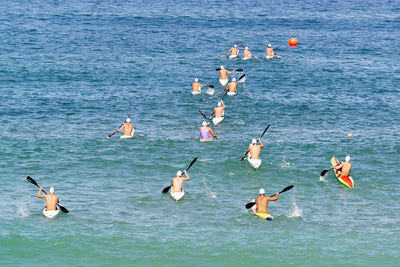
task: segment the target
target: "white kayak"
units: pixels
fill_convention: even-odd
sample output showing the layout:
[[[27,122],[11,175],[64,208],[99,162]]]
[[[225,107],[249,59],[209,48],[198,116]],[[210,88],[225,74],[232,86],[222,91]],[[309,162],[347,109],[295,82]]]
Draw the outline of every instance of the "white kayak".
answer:
[[[247,159],[247,160],[252,167],[256,169],[257,169],[261,166],[262,160],[260,159],[251,159],[251,156],[249,152]]]
[[[191,95],[197,95],[201,93],[201,87],[198,88],[199,91],[194,91],[190,92],[193,94]]]
[[[126,139],[133,138],[134,134],[134,129],[132,129],[132,132],[130,136],[125,135],[121,135],[120,138],[122,139]]]
[[[238,57],[238,55],[229,55],[229,59],[234,59]]]
[[[236,92],[228,92],[227,95],[232,96],[236,95],[238,93]]]
[[[213,118],[212,120],[214,125],[216,125],[223,121],[224,117],[219,117],[221,118]]]
[[[182,188],[182,192],[172,192],[171,190],[170,195],[177,201],[178,201],[183,197],[185,193],[183,189]]]
[[[241,60],[246,60],[251,59],[251,55],[250,57],[246,57]]]
[[[45,207],[43,210],[44,217],[45,216],[50,219],[52,219],[58,215],[59,211],[57,208],[57,210],[47,211]]]
[[[230,79],[219,79],[219,81],[222,86],[226,86],[229,80]]]

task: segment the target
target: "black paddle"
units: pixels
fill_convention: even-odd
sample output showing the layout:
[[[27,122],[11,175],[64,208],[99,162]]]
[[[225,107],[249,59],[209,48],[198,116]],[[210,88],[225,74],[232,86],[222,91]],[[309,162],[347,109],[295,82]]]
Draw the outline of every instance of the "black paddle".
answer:
[[[238,80],[238,82],[242,82],[240,81],[245,78],[245,74],[244,74],[240,76]]]
[[[225,92],[221,100],[222,101],[223,101],[229,90],[227,90],[229,89],[225,90]]]
[[[196,159],[195,157],[186,169],[187,172],[193,164],[197,161],[197,156]],[[172,185],[172,184],[162,190],[162,193],[167,193],[171,187]]]
[[[243,72],[243,69],[235,69],[235,71],[239,72]],[[216,71],[220,71],[221,69],[222,68],[217,68]]]
[[[261,139],[269,128],[270,126],[270,125],[269,123],[268,125],[260,137]],[[242,157],[241,161],[243,161],[245,158],[247,154],[247,153]]]
[[[39,188],[41,187],[36,183],[36,181],[34,179],[29,176],[27,176],[27,178],[28,182],[29,182],[35,185]],[[61,210],[61,211],[65,213],[69,213],[69,211],[64,207],[58,204],[57,204]],[[44,191],[46,190],[41,190],[46,194],[48,194]]]
[[[279,194],[287,191],[293,188],[294,186],[295,185],[291,185],[289,186],[288,186],[281,191],[280,190]],[[250,202],[245,205],[246,209],[249,209],[255,205],[255,202]],[[277,194],[274,194],[269,197],[273,197]]]
[[[206,121],[208,121],[208,120],[204,112],[200,109],[199,110],[200,114],[203,116]]]

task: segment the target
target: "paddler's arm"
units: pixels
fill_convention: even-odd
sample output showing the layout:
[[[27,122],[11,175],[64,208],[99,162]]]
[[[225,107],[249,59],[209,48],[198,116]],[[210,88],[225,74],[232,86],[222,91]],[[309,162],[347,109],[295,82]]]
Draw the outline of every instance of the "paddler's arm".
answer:
[[[227,69],[227,73],[230,74],[234,73],[235,71],[236,70],[228,71]]]
[[[343,167],[344,162],[341,162],[339,165],[331,167],[333,168],[331,169],[335,169],[335,170],[339,169]]]
[[[186,181],[190,180],[189,174],[188,176],[186,169],[184,172],[184,173],[186,176],[186,177],[182,179],[185,181]]]
[[[262,149],[264,146],[261,140],[261,138],[258,139],[258,140],[261,146]]]
[[[222,99],[221,102],[224,109],[227,107],[225,105]]]
[[[275,197],[271,198],[270,196],[269,201],[274,201],[278,200],[279,192],[276,192],[276,193]]]
[[[41,195],[41,193],[43,189],[44,188],[40,187],[39,190],[37,197],[43,199],[41,198],[45,198],[45,195]]]
[[[250,151],[249,147],[245,153],[245,157]]]
[[[224,54],[229,53],[227,52],[232,51],[232,47],[231,49],[227,50]]]
[[[123,123],[121,127],[113,132],[113,134],[114,134],[121,131],[124,127],[125,125],[125,123]]]
[[[214,133],[210,127],[209,130],[212,136],[218,140],[220,139],[214,134]]]
[[[224,91],[226,91],[229,86],[229,83],[225,86]]]
[[[203,84],[199,84],[200,87],[204,87],[208,85]]]

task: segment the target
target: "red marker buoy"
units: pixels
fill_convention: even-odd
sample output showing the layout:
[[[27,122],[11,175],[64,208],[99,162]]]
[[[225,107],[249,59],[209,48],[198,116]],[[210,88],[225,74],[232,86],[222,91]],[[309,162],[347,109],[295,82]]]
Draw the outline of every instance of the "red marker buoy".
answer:
[[[293,47],[297,46],[298,42],[296,38],[293,37],[289,39],[289,42],[288,42],[291,47]]]

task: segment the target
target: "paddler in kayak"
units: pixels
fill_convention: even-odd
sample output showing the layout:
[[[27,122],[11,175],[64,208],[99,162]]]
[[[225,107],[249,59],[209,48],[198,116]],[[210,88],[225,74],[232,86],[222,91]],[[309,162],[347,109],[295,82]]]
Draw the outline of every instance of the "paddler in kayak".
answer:
[[[275,56],[273,55],[278,55],[278,53],[275,53],[271,46],[271,44],[268,44],[266,50],[266,57],[267,59],[271,59]]]
[[[254,55],[249,51],[247,46],[246,46],[244,51],[243,52],[243,58],[244,60],[249,59],[252,57],[254,57]]]
[[[123,136],[132,136],[132,133],[133,129],[134,129],[132,124],[130,123],[131,119],[128,117],[124,123],[122,124],[120,128],[114,131],[111,135],[107,136],[109,138],[116,133],[122,131],[120,130],[124,130],[124,132]]]
[[[59,202],[58,195],[57,197],[54,193],[54,187],[50,187],[49,194],[46,194],[42,195],[43,188],[41,187],[40,186],[39,191],[37,197],[43,199],[43,197],[46,201],[46,206],[45,210],[48,211],[53,211],[57,210],[57,205]]]
[[[264,146],[262,142],[261,143],[261,138],[258,138],[258,140],[260,143],[260,145],[257,144],[257,140],[256,139],[252,139],[252,143],[249,145],[248,149],[245,154],[246,156],[249,152],[250,154],[250,158],[253,159],[259,159],[260,154],[261,150]]]
[[[338,177],[344,177],[349,176],[350,170],[351,172],[352,164],[350,162],[351,157],[349,155],[345,157],[345,161],[343,163],[343,161],[338,165],[334,167],[331,167],[336,170],[337,170]]]
[[[192,93],[200,93],[201,91],[201,87],[204,87],[208,85],[201,84],[198,82],[198,78],[195,78],[195,82],[193,83],[192,84]]]
[[[236,58],[238,56],[239,50],[238,51],[237,46],[235,43],[235,45],[224,53],[225,54],[229,52],[231,52],[231,56],[230,54],[229,58]]]
[[[209,124],[205,121],[203,121],[202,125],[203,126],[199,128],[200,134],[200,141],[212,141],[211,134],[215,139],[219,140],[219,139],[214,133],[211,128],[207,126]]]
[[[224,66],[221,66],[219,70],[220,77],[219,81],[221,85],[225,86],[228,82],[229,81],[227,77],[227,74],[231,74],[235,72],[235,70],[230,71],[225,69]]]
[[[236,81],[236,78],[233,78],[231,82],[228,83],[224,89],[224,93],[228,88],[229,92],[229,93],[234,94],[235,94],[237,90],[238,84]]]
[[[256,201],[257,213],[264,213],[269,214],[268,205],[269,201],[274,201],[278,200],[279,192],[276,192],[276,193],[275,197],[273,197],[265,196],[265,192],[263,188],[262,187],[259,191],[259,197],[256,198],[255,203]]]
[[[224,115],[224,110],[226,107],[223,101],[224,100],[222,100],[217,103],[217,108],[216,106],[211,114],[211,117],[213,114],[215,118],[222,118]]]
[[[177,172],[176,177],[174,177],[171,181],[172,185],[171,189],[171,193],[180,192],[182,192],[182,185],[184,181],[186,181],[190,180],[190,178],[185,169],[184,173],[186,176],[187,177],[182,177],[182,172],[180,171]]]

